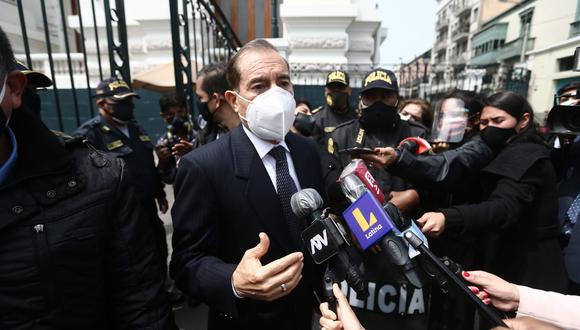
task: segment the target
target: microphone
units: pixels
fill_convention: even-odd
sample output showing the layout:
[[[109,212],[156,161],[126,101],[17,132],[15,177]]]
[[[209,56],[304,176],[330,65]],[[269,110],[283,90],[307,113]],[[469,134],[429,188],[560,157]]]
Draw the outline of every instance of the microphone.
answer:
[[[383,207],[372,191],[367,190],[368,184],[372,186],[372,182],[376,182],[362,161],[354,160],[349,165],[353,168],[344,170],[340,184],[346,197],[353,202],[342,214],[347,225],[356,238],[358,243],[363,251],[378,244],[390,262],[400,267],[408,281],[418,289],[424,285],[415,269],[415,265],[409,256],[410,252],[405,241],[401,238],[399,228],[406,228],[396,207],[391,202]],[[359,177],[366,178],[366,185]],[[383,195],[379,188],[378,195]],[[386,210],[390,211],[391,217]]]
[[[345,195],[348,198],[353,202],[358,198],[363,191],[370,191],[382,206],[385,202],[385,197],[377,182],[370,172],[362,159],[354,159],[344,168],[340,175],[338,180]],[[363,186],[359,186],[362,182]]]
[[[340,282],[343,278],[356,291],[358,296],[364,299],[368,296],[367,285],[363,275],[358,267],[353,261],[346,248],[350,245],[345,235],[344,228],[333,220],[329,216],[325,216],[321,210],[323,203],[321,196],[315,189],[307,188],[296,192],[291,198],[290,202],[293,213],[299,217],[308,217],[311,221],[310,226],[303,231],[301,235],[303,241],[309,253],[316,264],[321,264],[328,261],[328,268],[332,272],[334,280]]]
[[[417,137],[410,137],[401,141],[397,149],[401,150],[406,150],[411,153],[417,155],[425,153],[431,150],[432,148],[428,141],[424,139]]]

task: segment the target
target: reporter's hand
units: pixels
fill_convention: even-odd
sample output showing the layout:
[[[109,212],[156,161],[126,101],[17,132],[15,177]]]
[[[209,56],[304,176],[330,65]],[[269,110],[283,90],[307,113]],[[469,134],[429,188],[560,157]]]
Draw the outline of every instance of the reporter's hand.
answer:
[[[434,142],[430,145],[432,146],[432,151],[436,153],[440,153],[448,150],[449,148],[449,144],[445,142]]]
[[[340,289],[337,284],[333,284],[333,291],[334,295],[337,299],[337,308],[338,320],[337,315],[328,308],[328,303],[322,303],[320,306],[320,310],[322,315],[319,322],[322,329],[327,330],[341,329],[348,330],[364,330],[364,328],[361,324],[350,306],[346,298]]]
[[[420,200],[419,195],[416,190],[412,189],[408,189],[403,191],[391,191],[389,195],[389,202],[393,203],[404,215],[408,215],[413,214],[419,206]]]
[[[385,148],[374,148],[375,154],[361,154],[360,157],[362,159],[368,164],[378,168],[382,168],[390,166],[394,164],[397,159],[397,155],[395,149],[390,147]]]
[[[270,242],[268,236],[264,233],[259,233],[260,241],[258,245],[246,251],[237,267],[234,271],[232,277],[232,283],[236,293],[243,297],[267,301],[272,301],[287,295],[293,291],[298,284],[302,277],[301,273],[303,266],[303,254],[300,252],[294,252],[263,266],[260,260],[268,251]],[[286,287],[286,291],[282,287],[282,283]]]
[[[477,286],[469,288],[482,300],[487,304],[491,303],[497,308],[503,311],[508,311],[517,310],[520,298],[517,286],[511,283],[506,281],[499,277],[490,273],[483,271],[470,271],[462,273],[465,280]]]
[[[181,157],[193,150],[193,145],[191,142],[182,139],[181,141],[180,139],[180,143],[175,144],[172,149],[172,153],[173,155]]]
[[[416,221],[424,234],[429,237],[437,237],[441,235],[445,229],[445,214],[438,212],[427,212]]]
[[[499,327],[494,328],[491,330],[501,330],[505,329],[522,330],[562,330],[555,326],[545,322],[529,317],[516,317],[518,318],[503,320],[509,328]]]

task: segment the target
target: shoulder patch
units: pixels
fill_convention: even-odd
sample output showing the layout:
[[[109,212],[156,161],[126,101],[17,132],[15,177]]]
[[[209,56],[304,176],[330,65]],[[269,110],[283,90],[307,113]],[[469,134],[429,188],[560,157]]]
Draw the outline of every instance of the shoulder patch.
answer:
[[[112,142],[107,144],[106,147],[109,150],[113,150],[118,148],[124,145],[124,142],[123,144],[122,140],[116,140]]]
[[[323,106],[320,106],[316,108],[312,110],[311,109],[311,114],[314,115],[316,113],[320,112],[323,108]]]
[[[335,127],[324,127],[324,132],[327,133],[331,133],[337,128]]]
[[[357,135],[355,143],[356,142],[358,144],[362,144],[363,139],[365,134],[365,130],[362,128],[360,128]]]
[[[332,138],[328,138],[327,143],[327,152],[330,154],[334,154],[334,142]]]

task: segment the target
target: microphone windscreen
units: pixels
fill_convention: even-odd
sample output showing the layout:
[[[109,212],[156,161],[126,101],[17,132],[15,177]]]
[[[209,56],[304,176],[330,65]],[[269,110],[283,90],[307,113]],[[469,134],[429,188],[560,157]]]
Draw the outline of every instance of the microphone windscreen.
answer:
[[[293,213],[297,216],[302,218],[308,216],[317,210],[322,208],[324,204],[322,198],[318,192],[314,189],[310,188],[306,188],[299,191],[292,195],[290,203]]]

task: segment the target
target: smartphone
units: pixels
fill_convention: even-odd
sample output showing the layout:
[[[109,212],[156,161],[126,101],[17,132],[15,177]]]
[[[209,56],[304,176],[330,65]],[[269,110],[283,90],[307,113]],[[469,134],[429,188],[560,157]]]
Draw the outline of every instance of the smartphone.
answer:
[[[364,154],[375,154],[375,152],[374,150],[369,148],[353,147],[354,148],[343,149],[338,151],[339,154],[349,154],[352,156],[356,156]]]

